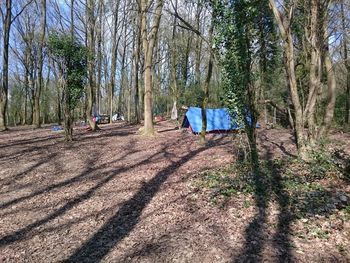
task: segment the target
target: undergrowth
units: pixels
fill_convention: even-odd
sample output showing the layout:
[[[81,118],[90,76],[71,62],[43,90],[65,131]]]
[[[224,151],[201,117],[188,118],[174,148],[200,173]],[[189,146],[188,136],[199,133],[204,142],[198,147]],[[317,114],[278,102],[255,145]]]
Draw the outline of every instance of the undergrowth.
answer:
[[[290,159],[263,161],[259,162],[259,174],[253,174],[247,162],[237,162],[231,166],[220,169],[205,171],[197,175],[195,180],[192,183],[192,187],[198,190],[205,192],[209,202],[216,204],[227,202],[228,199],[242,195],[257,195],[267,200],[274,199],[279,202],[286,204],[295,218],[301,218],[316,215],[326,215],[331,213],[335,210],[344,210],[345,214],[349,214],[349,196],[335,187],[334,182],[345,182],[347,176],[346,171],[339,166],[336,159],[322,146],[319,150],[312,151],[312,161],[308,163],[303,162],[297,158]]]
[[[348,222],[350,218],[349,163],[349,158],[342,152],[326,149],[325,145],[320,145],[319,148],[314,148],[311,154],[311,161],[307,163],[295,158],[288,158],[276,160],[266,160],[260,161],[257,174],[252,172],[249,163],[242,161],[238,161],[230,166],[218,169],[204,171],[196,175],[191,182],[191,186],[197,201],[199,199],[215,207],[221,209],[234,207],[227,211],[233,211],[237,209],[243,209],[245,213],[254,213],[254,211],[270,211],[278,215],[277,222],[272,225],[281,227],[280,231],[301,240],[307,240],[311,241],[322,240],[335,242],[336,248],[341,255],[348,255],[348,245],[344,231],[348,231],[344,222]],[[264,219],[256,217],[250,222],[258,222],[264,225]]]

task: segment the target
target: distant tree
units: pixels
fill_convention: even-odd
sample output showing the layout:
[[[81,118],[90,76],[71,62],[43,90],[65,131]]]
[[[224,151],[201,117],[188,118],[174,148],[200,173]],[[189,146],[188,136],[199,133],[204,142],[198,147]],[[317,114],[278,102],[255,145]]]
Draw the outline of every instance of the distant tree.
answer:
[[[0,5],[0,18],[1,16],[0,32],[2,32],[2,49],[3,47],[2,54],[2,70],[0,74],[0,132],[7,129],[6,117],[8,100],[9,78],[9,59],[10,39],[10,35],[11,27],[12,23],[16,20],[16,18],[20,16],[27,6],[31,4],[32,0],[24,1],[22,2],[19,11],[13,15],[12,4],[12,0],[6,0],[4,8]]]
[[[134,100],[135,123],[140,123],[141,116],[140,115],[140,110],[139,106],[140,102],[140,98],[139,93],[140,93],[139,86],[139,74],[140,64],[141,42],[141,29],[140,25],[141,21],[141,12],[138,12],[135,16],[134,23],[133,23],[135,43],[134,42],[133,59],[133,78]]]
[[[212,77],[213,65],[213,52],[211,44],[212,40],[213,30],[214,24],[212,20],[209,30],[209,53],[210,53],[209,57],[207,74],[205,80],[203,84],[203,88],[204,98],[203,98],[201,111],[202,115],[202,126],[200,134],[200,142],[202,143],[206,143],[205,138],[207,127],[207,121],[206,110],[208,105],[209,99],[209,85]]]
[[[53,34],[49,36],[48,46],[49,44],[50,54],[57,65],[59,73],[59,84],[62,90],[64,114],[65,137],[66,141],[73,141],[73,110],[75,109],[83,95],[85,82],[87,75],[87,52],[86,48],[75,40],[69,35]]]
[[[113,101],[115,89],[116,77],[116,73],[118,54],[118,47],[120,39],[120,34],[118,37],[118,29],[120,25],[119,9],[120,5],[120,0],[117,0],[114,4],[115,8],[113,12],[113,21],[114,19],[112,37],[111,42],[112,40],[111,55],[111,74],[109,92],[109,105],[110,123],[112,123],[113,110],[114,106],[113,105]]]
[[[46,31],[46,15],[47,11],[46,0],[41,0],[40,5],[40,28],[38,48],[37,53],[38,53],[37,64],[38,69],[37,74],[37,83],[36,87],[34,91],[34,106],[33,119],[33,123],[36,128],[39,128],[41,124],[40,109],[40,99],[42,91],[44,85],[43,81],[43,77],[44,55],[44,46]]]

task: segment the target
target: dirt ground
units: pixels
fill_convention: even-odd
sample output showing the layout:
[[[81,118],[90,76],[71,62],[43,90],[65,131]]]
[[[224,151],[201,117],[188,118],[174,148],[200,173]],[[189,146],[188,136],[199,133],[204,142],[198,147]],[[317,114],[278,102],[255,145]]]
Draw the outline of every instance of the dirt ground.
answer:
[[[192,178],[202,171],[229,165],[235,158],[239,139],[232,136],[210,135],[208,147],[198,144],[198,137],[173,128],[171,123],[163,122],[157,125],[158,135],[151,138],[144,138],[137,133],[139,127],[125,124],[104,125],[101,131],[94,133],[81,129],[75,130],[75,141],[70,144],[63,143],[63,134],[50,131],[50,127],[37,130],[26,128],[16,128],[0,134],[0,262],[207,262],[350,262],[350,222],[342,222],[342,227],[335,229],[328,238],[300,238],[296,233],[299,224],[304,221],[296,220],[286,227],[279,218],[286,212],[273,201],[262,207],[258,205],[246,206],[246,197],[235,197],[223,208],[200,198],[193,198],[197,195],[190,186]],[[289,132],[281,129],[267,130],[258,131],[262,156],[269,155],[275,158],[287,158],[295,155],[296,150]],[[349,143],[349,135],[334,135],[338,142]],[[349,186],[345,185],[343,190],[348,192]]]

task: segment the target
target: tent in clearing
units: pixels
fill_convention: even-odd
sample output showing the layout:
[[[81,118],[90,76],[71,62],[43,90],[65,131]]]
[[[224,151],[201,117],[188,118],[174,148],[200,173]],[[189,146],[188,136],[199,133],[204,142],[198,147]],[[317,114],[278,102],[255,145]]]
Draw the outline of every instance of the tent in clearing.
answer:
[[[236,122],[232,121],[228,110],[224,108],[217,109],[206,109],[207,122],[207,126],[206,130],[208,133],[213,132],[225,132],[236,131],[242,128]],[[202,128],[202,113],[201,108],[195,107],[190,107],[186,113],[182,124],[182,128],[190,128],[193,133],[200,133]],[[248,116],[246,117],[249,118],[248,122],[251,120]]]

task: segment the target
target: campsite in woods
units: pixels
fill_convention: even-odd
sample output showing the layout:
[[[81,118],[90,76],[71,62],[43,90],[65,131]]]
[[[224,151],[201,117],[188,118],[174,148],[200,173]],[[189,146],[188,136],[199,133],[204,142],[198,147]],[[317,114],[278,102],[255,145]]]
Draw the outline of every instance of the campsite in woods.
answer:
[[[350,262],[350,0],[0,0],[0,262],[296,262]]]

